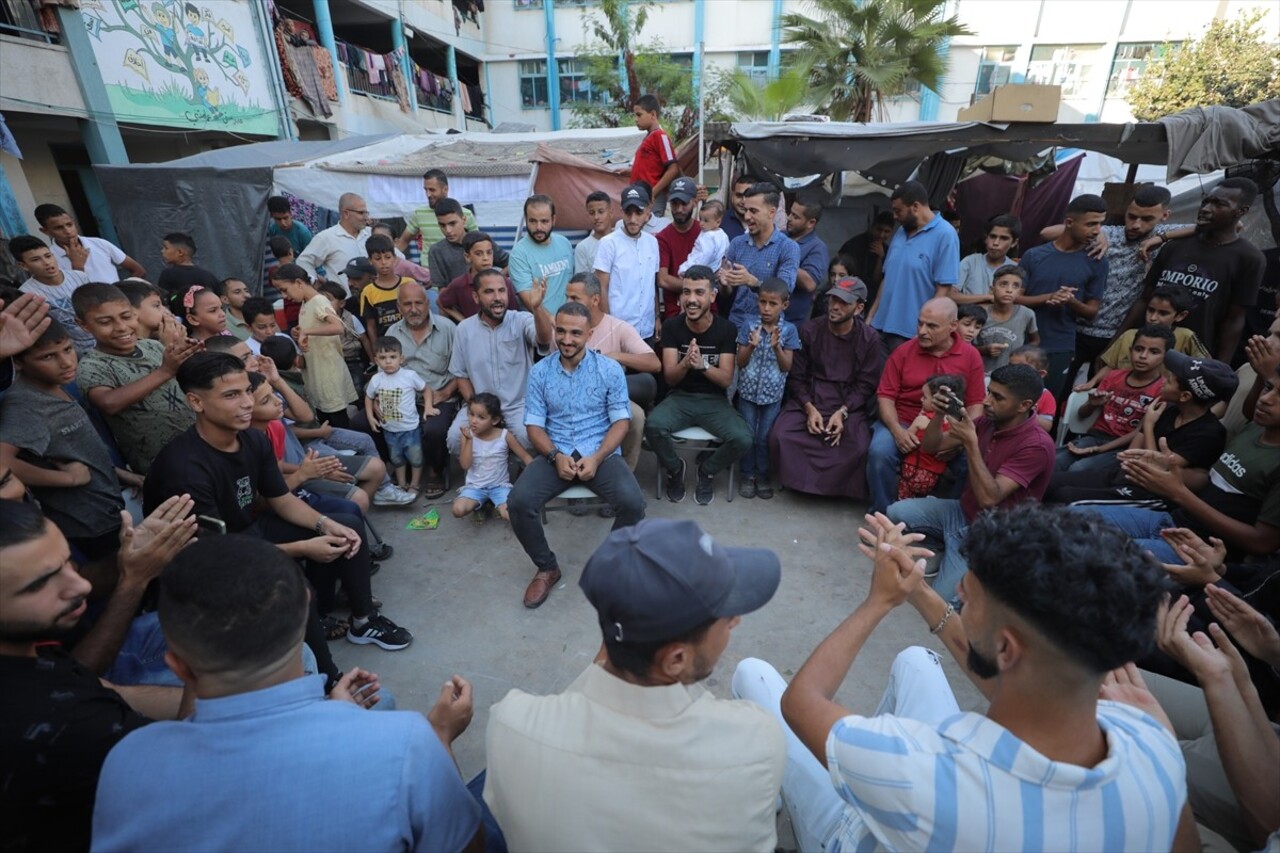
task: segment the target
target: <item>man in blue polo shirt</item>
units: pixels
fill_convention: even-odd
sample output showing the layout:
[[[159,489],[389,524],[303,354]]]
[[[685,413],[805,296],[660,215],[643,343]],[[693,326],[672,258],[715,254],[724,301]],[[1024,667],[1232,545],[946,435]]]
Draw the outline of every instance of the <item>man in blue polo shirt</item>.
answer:
[[[746,233],[732,239],[718,276],[720,286],[733,289],[733,300],[728,319],[738,329],[759,322],[758,289],[760,282],[767,278],[776,277],[786,282],[789,291],[794,291],[799,264],[800,250],[795,241],[776,229],[774,219],[780,199],[778,190],[770,183],[758,183],[746,191],[744,213]]]
[[[537,570],[525,593],[523,604],[530,609],[541,605],[562,576],[555,553],[549,548],[540,516],[545,503],[574,485],[585,485],[613,508],[615,515],[614,529],[634,525],[644,517],[645,502],[639,486],[619,451],[630,425],[630,404],[624,372],[619,362],[586,347],[591,333],[591,314],[585,305],[570,301],[561,305],[554,318],[554,333],[559,356],[543,359],[530,371],[525,400],[525,424],[535,457],[516,482],[507,500],[511,528]]]
[[[796,242],[799,250],[798,270],[792,297],[785,311],[785,319],[797,325],[809,320],[816,289],[826,278],[829,264],[829,252],[826,245],[815,232],[823,212],[823,207],[819,199],[802,195],[792,203],[787,222],[787,232],[789,237]]]
[[[893,217],[902,226],[893,235],[889,243],[883,267],[883,283],[868,314],[867,322],[880,333],[886,357],[901,344],[915,336],[917,318],[924,303],[933,298],[947,296],[958,279],[959,257],[959,240],[954,228],[929,207],[928,194],[922,183],[909,181],[896,189],[891,198]]]

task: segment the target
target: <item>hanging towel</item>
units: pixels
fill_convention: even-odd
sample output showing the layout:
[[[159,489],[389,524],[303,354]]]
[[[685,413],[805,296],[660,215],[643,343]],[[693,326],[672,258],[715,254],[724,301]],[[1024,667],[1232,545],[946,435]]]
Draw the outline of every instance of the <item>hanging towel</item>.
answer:
[[[464,113],[469,114],[471,113],[471,103],[469,93],[469,86],[465,84],[460,84],[461,93],[461,97]]]
[[[367,51],[365,54],[370,85],[379,85],[382,81],[383,68],[381,64],[381,57]]]

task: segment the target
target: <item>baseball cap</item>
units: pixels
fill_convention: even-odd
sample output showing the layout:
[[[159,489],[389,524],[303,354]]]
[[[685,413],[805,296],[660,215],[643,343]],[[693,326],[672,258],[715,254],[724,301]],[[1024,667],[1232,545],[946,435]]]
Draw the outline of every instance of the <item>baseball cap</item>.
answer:
[[[1176,350],[1172,350],[1165,353],[1164,364],[1170,373],[1175,376],[1181,389],[1191,392],[1200,402],[1213,403],[1234,396],[1239,384],[1239,378],[1227,363],[1211,359],[1198,359]]]
[[[369,275],[376,275],[377,271],[371,261],[366,258],[354,258],[347,263],[343,271],[343,275],[347,277]]]
[[[613,532],[596,550],[583,569],[579,585],[597,612],[602,629],[616,640],[626,642],[658,642],[678,637],[712,620],[742,615],[758,609],[769,601],[779,585],[781,568],[778,556],[768,549],[732,548],[719,545],[692,520],[649,519]]]
[[[685,202],[689,202],[693,200],[697,194],[698,190],[696,182],[690,178],[682,176],[672,181],[667,190],[667,195],[669,200]]]
[[[866,302],[868,295],[868,289],[864,282],[856,277],[846,277],[838,280],[828,291],[829,297],[834,297],[851,304],[860,301]]]
[[[644,208],[648,206],[651,200],[650,194],[644,186],[638,185],[631,185],[624,190],[621,196],[622,208],[625,210],[630,207],[635,207]]]

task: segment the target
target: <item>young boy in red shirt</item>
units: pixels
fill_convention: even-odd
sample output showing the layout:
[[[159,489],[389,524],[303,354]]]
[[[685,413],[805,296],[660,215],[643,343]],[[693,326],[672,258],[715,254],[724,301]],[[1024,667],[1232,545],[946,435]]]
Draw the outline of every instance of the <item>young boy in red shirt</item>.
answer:
[[[633,112],[636,126],[647,133],[633,158],[630,176],[631,183],[642,181],[651,186],[653,202],[653,215],[663,215],[666,205],[666,191],[671,182],[680,175],[673,143],[660,124],[660,103],[654,94],[645,94],[640,97],[633,108]]]

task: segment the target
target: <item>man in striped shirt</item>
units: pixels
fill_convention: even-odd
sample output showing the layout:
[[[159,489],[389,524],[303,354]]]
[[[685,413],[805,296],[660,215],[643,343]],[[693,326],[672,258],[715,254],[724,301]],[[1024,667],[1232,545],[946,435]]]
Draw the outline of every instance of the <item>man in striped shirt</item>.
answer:
[[[785,690],[777,672],[761,661],[745,660],[734,677],[734,695],[755,699],[784,718],[791,731],[784,791],[802,849],[847,850],[1171,850],[1200,846],[1186,803],[1185,764],[1167,721],[1130,663],[1153,648],[1158,606],[1167,585],[1159,565],[1120,531],[1089,515],[1026,504],[976,517],[965,545],[970,568],[958,586],[963,616],[922,581],[926,552],[883,515],[869,516],[861,550],[875,562],[868,598],[819,646]],[[914,646],[899,655],[876,716],[856,716],[832,700],[862,646],[883,618],[904,600],[912,603],[990,702],[986,714],[959,711],[935,652]]]

